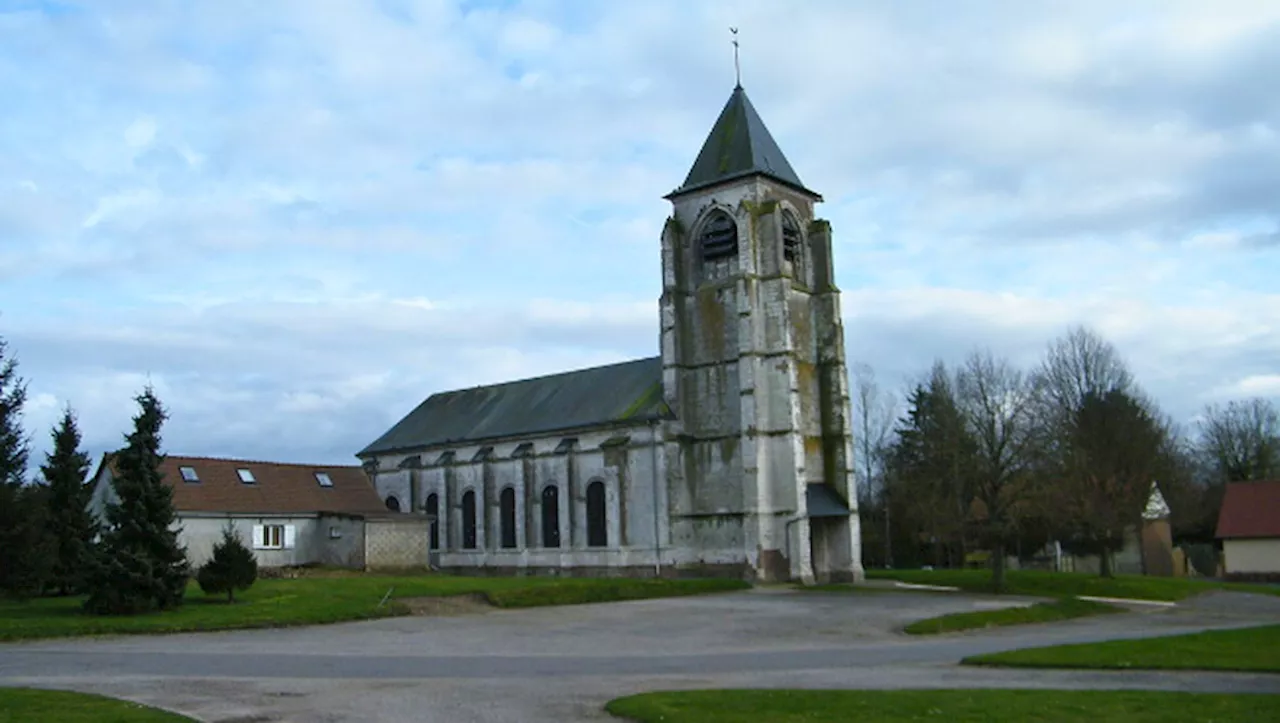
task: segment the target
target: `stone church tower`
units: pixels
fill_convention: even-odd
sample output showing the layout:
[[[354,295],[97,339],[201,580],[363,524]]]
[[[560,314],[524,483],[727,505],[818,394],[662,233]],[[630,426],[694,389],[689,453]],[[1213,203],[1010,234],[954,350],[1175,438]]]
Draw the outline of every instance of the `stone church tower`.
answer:
[[[699,551],[701,566],[738,568],[757,580],[842,581],[862,578],[856,496],[852,466],[851,416],[838,288],[834,285],[830,226],[813,215],[821,196],[803,185],[740,86],[735,87],[682,185],[666,197],[674,208],[662,235],[661,352],[664,396],[676,419],[665,424],[665,452],[672,546]]]

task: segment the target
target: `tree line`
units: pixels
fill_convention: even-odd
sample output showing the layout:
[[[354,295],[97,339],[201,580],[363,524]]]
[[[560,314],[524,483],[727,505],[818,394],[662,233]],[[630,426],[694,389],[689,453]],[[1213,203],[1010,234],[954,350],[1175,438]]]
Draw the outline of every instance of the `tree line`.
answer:
[[[1116,348],[1092,329],[1076,326],[1049,344],[1038,364],[1027,370],[986,350],[975,350],[956,367],[939,360],[898,398],[880,386],[865,365],[854,369],[855,454],[865,564],[869,567],[961,567],[988,558],[996,587],[1003,585],[1006,558],[1028,559],[1055,542],[1067,553],[1098,556],[1101,575],[1112,575],[1114,555],[1138,525],[1154,484],[1168,503],[1175,543],[1211,546],[1226,483],[1280,477],[1280,419],[1272,402],[1259,398],[1206,406],[1191,434],[1176,424],[1142,388]]]
[[[179,541],[171,489],[162,478],[161,426],[168,415],[149,385],[135,400],[139,407],[124,446],[112,455],[113,486],[100,520],[89,509],[94,487],[87,477],[91,459],[81,448],[81,436],[74,411],[68,406],[51,434],[53,445],[35,479],[27,480],[31,446],[21,424],[27,390],[5,341],[0,338],[0,595],[22,600],[38,596],[84,595],[83,610],[93,614],[133,614],[172,609],[182,604],[191,571],[184,548]],[[257,565],[252,553],[228,528],[212,559],[197,572],[200,584],[206,593],[227,593],[229,601],[236,589],[245,589],[256,579]]]

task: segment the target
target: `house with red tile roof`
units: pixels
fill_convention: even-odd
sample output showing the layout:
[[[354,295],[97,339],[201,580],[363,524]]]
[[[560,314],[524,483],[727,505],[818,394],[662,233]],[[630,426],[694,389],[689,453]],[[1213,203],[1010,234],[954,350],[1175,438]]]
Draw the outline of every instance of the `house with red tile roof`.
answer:
[[[387,509],[364,470],[358,466],[294,464],[262,461],[169,455],[161,463],[162,480],[173,489],[173,502],[181,531],[179,538],[194,569],[208,560],[225,527],[230,524],[256,556],[260,566],[267,568],[320,564],[353,568],[426,566],[428,518]],[[113,454],[104,455],[94,476],[94,489],[89,509],[104,520],[106,504],[115,501]]]
[[[1280,581],[1280,480],[1228,483],[1218,519],[1216,537],[1222,541],[1226,577],[1230,578]]]

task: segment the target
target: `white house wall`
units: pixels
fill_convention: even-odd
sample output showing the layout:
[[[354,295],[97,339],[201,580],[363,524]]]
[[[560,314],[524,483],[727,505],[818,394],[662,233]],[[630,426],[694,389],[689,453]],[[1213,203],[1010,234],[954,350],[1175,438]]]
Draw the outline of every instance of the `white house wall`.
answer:
[[[1271,539],[1227,539],[1222,542],[1225,561],[1225,573],[1230,574],[1280,574],[1280,537]]]

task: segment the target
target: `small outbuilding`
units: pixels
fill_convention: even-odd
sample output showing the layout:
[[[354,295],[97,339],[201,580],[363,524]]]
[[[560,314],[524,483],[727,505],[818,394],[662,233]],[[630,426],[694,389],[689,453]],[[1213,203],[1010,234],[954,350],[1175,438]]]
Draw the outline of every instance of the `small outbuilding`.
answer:
[[[226,525],[230,523],[264,568],[320,564],[359,569],[427,566],[428,562],[428,517],[387,510],[362,467],[300,464],[170,455],[161,464],[164,482],[172,488],[181,541],[194,568],[208,560]],[[107,503],[115,500],[113,454],[105,454],[96,472],[89,510],[103,520]]]
[[[1216,536],[1222,541],[1225,572],[1227,578],[1236,579],[1280,582],[1280,481],[1233,482],[1227,485],[1218,520]]]

